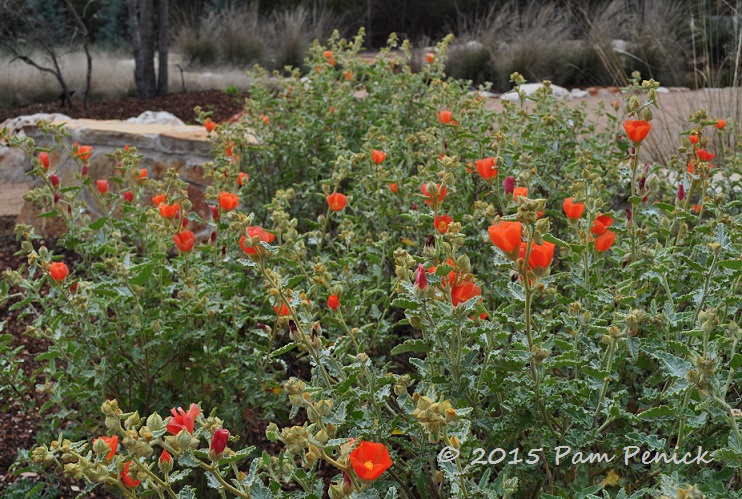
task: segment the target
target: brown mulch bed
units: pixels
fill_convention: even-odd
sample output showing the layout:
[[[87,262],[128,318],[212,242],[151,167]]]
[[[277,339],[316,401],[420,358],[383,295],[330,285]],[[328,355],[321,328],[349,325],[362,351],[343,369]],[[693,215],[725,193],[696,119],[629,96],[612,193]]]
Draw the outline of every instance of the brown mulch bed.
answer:
[[[137,116],[145,111],[166,111],[176,116],[188,124],[195,124],[196,116],[193,110],[198,105],[205,111],[213,111],[212,120],[219,122],[224,121],[243,110],[246,94],[231,95],[219,90],[208,90],[198,92],[174,93],[142,101],[135,97],[130,97],[96,101],[91,102],[88,111],[83,110],[82,101],[75,99],[75,108],[62,107],[59,101],[54,101],[34,104],[9,110],[0,110],[0,124],[8,118],[39,113],[62,113],[74,118],[83,118],[103,120],[123,120]]]

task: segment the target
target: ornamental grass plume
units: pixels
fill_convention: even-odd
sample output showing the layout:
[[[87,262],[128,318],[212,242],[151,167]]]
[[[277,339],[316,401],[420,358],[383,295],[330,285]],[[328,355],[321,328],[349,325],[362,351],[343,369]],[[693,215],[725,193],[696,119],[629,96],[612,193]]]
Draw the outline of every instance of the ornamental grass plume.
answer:
[[[350,454],[349,458],[353,469],[356,474],[361,480],[370,481],[376,480],[382,474],[393,464],[386,447],[381,443],[375,443],[367,441],[362,441]]]
[[[563,208],[566,215],[570,220],[576,220],[580,218],[584,212],[585,208],[584,204],[580,202],[574,203],[574,197],[566,198],[563,204]]]
[[[623,126],[628,138],[635,144],[639,144],[645,139],[652,127],[649,122],[642,120],[626,120]]]
[[[346,195],[339,193],[335,192],[327,196],[327,202],[329,206],[332,211],[340,211],[346,207],[348,202],[348,199]]]

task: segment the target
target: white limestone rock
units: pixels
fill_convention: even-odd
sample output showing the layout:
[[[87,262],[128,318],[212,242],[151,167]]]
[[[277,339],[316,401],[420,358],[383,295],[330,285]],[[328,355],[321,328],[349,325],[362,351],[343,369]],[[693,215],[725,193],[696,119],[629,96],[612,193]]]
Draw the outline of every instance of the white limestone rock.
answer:
[[[126,122],[131,123],[150,125],[151,124],[160,125],[181,126],[185,126],[184,122],[174,115],[170,113],[161,111],[145,111],[136,117],[127,119]]]

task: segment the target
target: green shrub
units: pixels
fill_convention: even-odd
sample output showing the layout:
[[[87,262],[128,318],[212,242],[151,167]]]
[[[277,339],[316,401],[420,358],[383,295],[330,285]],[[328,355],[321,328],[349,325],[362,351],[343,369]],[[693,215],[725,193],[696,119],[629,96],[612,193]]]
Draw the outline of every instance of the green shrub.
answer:
[[[45,184],[28,195],[70,225],[62,245],[80,256],[65,276],[56,251],[43,248],[28,227],[18,227],[29,267],[6,275],[1,291],[34,318],[30,333],[52,339],[52,347],[38,358],[48,382],[50,429],[70,428],[32,451],[35,463],[64,466],[66,474],[109,486],[128,496],[193,497],[194,474],[222,494],[241,497],[545,497],[740,496],[741,435],[739,430],[741,241],[740,156],[732,153],[711,169],[712,137],[739,132],[702,111],[693,114],[689,132],[676,139],[678,155],[665,165],[639,162],[659,83],[632,76],[624,105],[602,114],[609,126],[601,132],[583,111],[553,98],[550,83],[528,99],[521,93],[522,75],[509,77],[521,99],[494,113],[466,83],[443,74],[450,36],[436,46],[434,59],[412,73],[410,46],[395,39],[371,62],[358,57],[363,35],[349,42],[334,34],[325,47],[313,43],[305,66],[315,69],[305,77],[296,69],[284,80],[258,71],[243,123],[218,125],[210,134],[215,159],[204,166],[207,203],[218,207],[219,218],[192,213],[182,180],[171,170],[163,180],[140,180],[136,150],[117,151],[122,173],[112,180],[133,193],[130,205],[117,193],[100,194],[81,172],[80,185],[54,186],[31,140],[11,139],[33,157],[33,171]],[[642,463],[640,453],[697,453],[714,462]],[[192,248],[184,243],[182,217],[209,233]],[[85,188],[106,212],[93,221],[77,196]],[[159,192],[182,218],[172,219],[164,205],[150,206],[147,199]],[[49,128],[55,147],[71,150],[62,130]],[[255,420],[264,421],[267,444],[250,431]],[[104,434],[119,438],[117,448],[99,438]]]

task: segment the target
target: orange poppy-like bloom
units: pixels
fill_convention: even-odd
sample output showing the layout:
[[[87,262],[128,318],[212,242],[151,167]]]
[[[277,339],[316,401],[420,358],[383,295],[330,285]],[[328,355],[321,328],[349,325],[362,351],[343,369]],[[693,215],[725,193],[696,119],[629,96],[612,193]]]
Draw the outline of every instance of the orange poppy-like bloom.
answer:
[[[373,149],[371,153],[371,157],[373,162],[377,164],[377,165],[382,163],[385,159],[386,158],[386,154],[384,151]]]
[[[451,288],[452,305],[455,307],[462,303],[464,303],[475,296],[481,296],[481,288],[475,285],[472,281],[466,280]]]
[[[344,71],[343,72],[343,77],[347,80],[351,80],[353,77],[353,72],[348,70]]]
[[[335,192],[331,194],[327,197],[327,202],[331,210],[335,211],[339,211],[345,208],[347,204],[348,200],[347,196],[343,194]]]
[[[92,154],[92,146],[81,146],[76,142],[74,142],[72,149],[73,152],[81,161],[86,162],[88,161]]]
[[[689,141],[693,144],[697,144],[699,141],[699,137],[697,134],[693,134],[689,136]]]
[[[438,121],[443,124],[448,124],[451,122],[452,118],[452,113],[450,110],[444,109],[445,110],[438,111],[437,116]]]
[[[105,179],[100,179],[96,181],[96,187],[99,193],[103,194],[107,193],[109,188],[109,184],[107,180]]]
[[[719,130],[723,130],[724,129],[726,125],[726,121],[722,119],[720,119],[715,123],[715,127]]]
[[[261,242],[270,243],[274,241],[275,235],[266,231],[260,226],[251,226],[246,229],[247,236],[241,236],[239,243],[243,250],[248,255],[264,255],[264,249],[258,245],[252,247],[248,247],[244,244],[247,237],[252,238],[257,236]]]
[[[715,158],[715,154],[707,151],[703,149],[699,149],[695,152],[700,160],[705,162],[709,162]]]
[[[652,127],[649,122],[642,120],[627,120],[623,126],[626,133],[629,139],[636,144],[640,143],[645,139]]]
[[[334,294],[328,297],[327,304],[328,308],[329,308],[334,311],[339,307],[340,303],[338,295]]]
[[[435,230],[442,234],[448,232],[448,225],[454,222],[454,219],[449,215],[445,214],[441,215],[435,217],[434,222]]]
[[[207,130],[209,132],[213,131],[216,125],[216,123],[209,118],[207,118],[203,123],[204,126]]]
[[[528,261],[528,268],[547,268],[552,263],[555,248],[555,244],[546,241],[541,245],[532,243]],[[522,241],[520,248],[520,258],[524,258],[527,250],[527,243]]]
[[[148,173],[147,169],[143,169],[140,169],[138,175],[138,179],[143,180],[147,178],[148,174]]]
[[[599,235],[603,234],[612,224],[615,220],[613,218],[607,215],[598,215],[594,221],[592,226],[590,230],[592,234]]]
[[[125,201],[129,203],[132,203],[134,199],[133,193],[131,190],[127,190],[122,193],[122,196]]]
[[[166,198],[165,194],[160,194],[155,196],[154,195],[151,199],[153,203],[153,204],[159,206],[159,204],[164,203],[166,199]]]
[[[250,179],[249,174],[248,174],[244,172],[239,172],[237,181],[239,186],[241,187]]]
[[[173,239],[175,243],[181,251],[186,252],[191,251],[194,246],[195,241],[195,237],[193,232],[189,230],[184,230],[179,233],[175,235]]]
[[[595,239],[595,247],[598,252],[606,251],[613,245],[616,236],[614,232],[606,229],[604,232]]]
[[[177,435],[180,431],[185,430],[192,435],[193,433],[195,425],[195,418],[201,413],[200,409],[196,404],[192,403],[187,412],[181,407],[171,409],[172,416],[169,420],[167,426],[167,431],[173,435]]]
[[[690,207],[693,212],[697,214],[701,212],[702,206],[702,204],[695,204]]]
[[[513,192],[513,199],[516,200],[519,196],[528,197],[528,188],[526,187],[514,187]]]
[[[121,473],[121,478],[124,483],[128,487],[137,487],[141,483],[137,478],[132,478],[129,474],[129,469],[133,461],[129,461],[125,463],[125,464]]]
[[[425,58],[427,63],[433,63],[435,59],[435,55],[433,52],[429,52],[425,54]]]
[[[220,192],[219,197],[219,203],[222,209],[226,211],[230,211],[236,208],[239,204],[239,198],[236,194],[227,192]]]
[[[499,170],[495,166],[495,157],[489,157],[484,159],[476,160],[475,163],[477,171],[483,179],[488,180],[493,178],[497,176]]]
[[[176,203],[169,205],[163,202],[158,204],[158,209],[160,213],[163,218],[174,218],[177,213],[178,213],[180,209],[180,205]]]
[[[420,188],[423,195],[427,198],[425,201],[429,206],[433,206],[436,201],[432,197],[432,196],[428,191],[428,184],[423,184]],[[441,187],[438,183],[437,186],[439,191],[439,195],[437,203],[442,203],[446,195],[447,191],[445,187]]]
[[[581,217],[585,209],[585,205],[580,202],[575,203],[573,197],[565,199],[563,206],[564,211],[567,217],[572,220],[576,220]]]
[[[496,224],[489,227],[488,231],[492,243],[507,255],[512,255],[522,242],[522,222],[501,221]]]
[[[398,187],[396,183],[390,183],[389,186],[390,190],[394,193],[397,193],[398,191]]]
[[[290,311],[286,304],[282,302],[280,309],[280,311],[278,306],[274,306],[273,308],[277,315],[282,316],[286,316],[290,315]]]
[[[354,471],[361,480],[371,481],[376,479],[394,464],[386,447],[381,443],[375,443],[367,441],[362,441],[350,454],[349,458]]]
[[[108,445],[110,449],[108,453],[104,458],[106,460],[112,459],[115,454],[117,450],[119,440],[118,435],[111,436],[113,437],[103,436],[99,438]],[[94,446],[98,439],[93,440],[93,444]]]
[[[55,262],[50,265],[49,270],[50,275],[55,281],[60,282],[64,281],[69,274],[69,270],[64,262]]]

